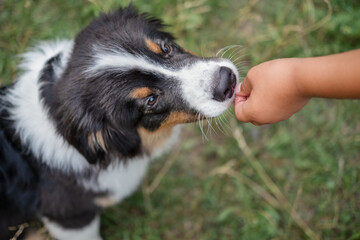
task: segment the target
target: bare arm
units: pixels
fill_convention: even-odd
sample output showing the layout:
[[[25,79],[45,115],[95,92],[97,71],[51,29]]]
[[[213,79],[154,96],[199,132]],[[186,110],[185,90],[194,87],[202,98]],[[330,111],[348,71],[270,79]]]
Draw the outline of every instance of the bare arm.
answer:
[[[339,98],[360,98],[360,49],[348,52],[326,56],[310,58],[298,59],[299,64],[295,68],[299,90],[303,94],[312,97]]]
[[[360,49],[348,52],[326,56],[307,58],[292,58],[272,60],[258,65],[252,68],[248,73],[242,84],[237,86],[235,101],[235,114],[240,121],[247,122],[251,122],[258,125],[269,123],[273,123],[287,119],[302,108],[313,97],[336,98],[347,98],[360,99]]]

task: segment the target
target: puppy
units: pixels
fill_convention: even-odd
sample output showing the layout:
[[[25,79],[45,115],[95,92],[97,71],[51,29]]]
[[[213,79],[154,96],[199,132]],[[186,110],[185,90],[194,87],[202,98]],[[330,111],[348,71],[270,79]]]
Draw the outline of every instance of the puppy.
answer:
[[[74,40],[43,42],[32,51],[24,54],[20,68],[24,71],[12,85],[0,89],[0,239],[7,239],[13,235],[8,228],[37,218],[41,219],[53,237],[59,240],[99,240],[99,214],[102,209],[117,203],[135,191],[147,170],[151,158],[159,155],[172,144],[178,135],[181,124],[218,116],[232,105],[234,88],[238,78],[236,67],[226,59],[197,57],[176,44],[172,35],[164,31],[162,22],[145,14],[139,14],[132,5],[112,13],[101,15],[80,32]]]

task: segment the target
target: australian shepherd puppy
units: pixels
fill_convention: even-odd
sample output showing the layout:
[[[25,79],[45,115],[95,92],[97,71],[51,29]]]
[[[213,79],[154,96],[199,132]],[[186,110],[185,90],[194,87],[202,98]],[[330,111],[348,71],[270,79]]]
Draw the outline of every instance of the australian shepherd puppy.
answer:
[[[12,236],[8,228],[36,218],[42,220],[52,236],[59,240],[100,240],[99,227],[99,212],[104,208],[119,202],[135,190],[146,172],[151,158],[160,154],[174,142],[179,132],[177,125],[192,122],[202,118],[217,117],[232,105],[234,88],[238,78],[238,72],[230,60],[198,57],[176,44],[172,35],[162,30],[164,26],[161,21],[139,13],[131,6],[108,14],[102,14],[79,33],[74,40],[43,42],[32,51],[25,53],[21,64],[22,74],[12,85],[1,88],[0,93],[0,240],[7,239]]]

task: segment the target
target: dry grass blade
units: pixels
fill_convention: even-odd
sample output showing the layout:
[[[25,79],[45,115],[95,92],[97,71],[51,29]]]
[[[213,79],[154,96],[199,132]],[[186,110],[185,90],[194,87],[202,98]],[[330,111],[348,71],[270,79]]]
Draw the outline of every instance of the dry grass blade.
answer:
[[[236,160],[230,160],[230,161],[223,165],[223,166],[216,168],[212,171],[211,171],[210,175],[227,175],[232,177],[243,183],[249,187],[257,194],[261,197],[272,206],[276,208],[280,208],[281,205],[277,199],[275,198],[266,190],[260,185],[254,181],[245,176],[234,171],[233,168],[236,164]]]
[[[16,234],[15,232],[14,236],[9,240],[17,240],[23,232],[25,228],[27,228],[29,225],[27,223],[25,223],[21,225],[17,228]],[[12,230],[11,228],[10,230]]]
[[[52,239],[49,234],[46,228],[39,223],[35,222],[27,222],[17,226],[9,227],[9,230],[13,231],[17,230],[16,231],[14,235],[10,240],[18,240],[20,236],[22,238],[20,239],[31,240],[50,240]],[[21,236],[24,232],[26,229],[25,237]]]
[[[241,151],[245,154],[246,158],[252,167],[263,181],[265,185],[281,204],[281,209],[285,210],[289,214],[293,220],[304,232],[310,239],[319,240],[320,236],[314,232],[291,205],[278,187],[272,180],[265,171],[260,163],[254,156],[251,150],[247,144],[245,139],[242,133],[242,129],[240,127],[236,127],[233,132],[233,135],[236,140]]]
[[[165,164],[161,169],[154,179],[150,184],[150,185],[146,187],[146,193],[149,195],[151,195],[156,189],[159,185],[161,181],[170,169],[171,167],[174,163],[178,155],[179,150],[177,150],[177,151],[169,160],[165,162]]]

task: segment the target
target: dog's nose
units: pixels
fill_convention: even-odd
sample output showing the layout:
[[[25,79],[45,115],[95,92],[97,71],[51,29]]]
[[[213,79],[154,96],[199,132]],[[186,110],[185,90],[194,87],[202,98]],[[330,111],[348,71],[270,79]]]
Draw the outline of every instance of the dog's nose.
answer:
[[[236,77],[234,73],[230,68],[226,67],[221,67],[219,70],[217,82],[215,88],[214,87],[213,98],[217,101],[222,102],[232,97],[234,92],[234,89],[236,85]]]

